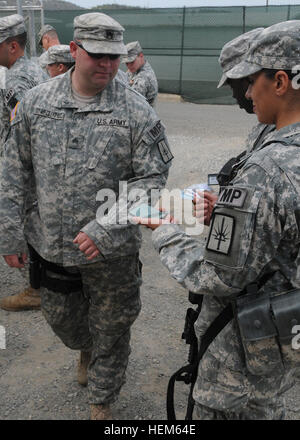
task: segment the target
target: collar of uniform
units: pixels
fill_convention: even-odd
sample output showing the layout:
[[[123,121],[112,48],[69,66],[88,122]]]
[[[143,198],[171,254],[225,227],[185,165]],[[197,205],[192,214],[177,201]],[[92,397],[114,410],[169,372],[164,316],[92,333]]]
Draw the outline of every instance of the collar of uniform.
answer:
[[[276,129],[268,134],[264,140],[260,148],[259,149],[263,148],[266,142],[271,143],[269,142],[275,141],[277,142],[281,140],[288,139],[289,137],[293,137],[296,140],[300,139],[300,122],[296,122],[296,123],[286,126],[278,130],[276,130]]]
[[[57,101],[56,106],[60,108],[78,108],[78,112],[94,111],[94,110],[105,113],[111,113],[113,109],[113,100],[114,80],[110,82],[106,88],[102,92],[98,94],[99,100],[80,108],[78,106],[75,102],[72,94],[71,81],[71,75],[75,67],[70,68],[62,77],[61,91],[63,91]]]
[[[26,57],[24,55],[20,57],[19,57],[12,66],[7,70],[11,70],[17,67],[19,66],[17,65],[24,63],[26,61]]]
[[[140,73],[141,71],[145,70],[146,65],[147,63],[147,59],[145,62],[135,73],[136,74]]]

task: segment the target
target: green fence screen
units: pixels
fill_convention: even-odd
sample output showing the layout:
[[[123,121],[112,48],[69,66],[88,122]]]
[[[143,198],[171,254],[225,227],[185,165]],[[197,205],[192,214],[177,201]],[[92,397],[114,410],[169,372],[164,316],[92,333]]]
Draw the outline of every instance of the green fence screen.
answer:
[[[137,40],[141,43],[144,53],[155,71],[158,79],[160,93],[180,94],[185,100],[199,103],[222,104],[229,104],[234,103],[229,89],[225,87],[218,89],[216,87],[221,75],[218,59],[221,48],[225,43],[241,34],[257,27],[264,27],[286,20],[300,19],[300,6],[293,5],[289,6],[231,7],[167,8],[147,9],[101,10],[121,23],[125,29],[124,39],[126,43]],[[62,43],[66,44],[73,38],[73,20],[76,15],[94,11],[89,9],[74,11],[45,11],[45,22],[53,25],[57,30]]]

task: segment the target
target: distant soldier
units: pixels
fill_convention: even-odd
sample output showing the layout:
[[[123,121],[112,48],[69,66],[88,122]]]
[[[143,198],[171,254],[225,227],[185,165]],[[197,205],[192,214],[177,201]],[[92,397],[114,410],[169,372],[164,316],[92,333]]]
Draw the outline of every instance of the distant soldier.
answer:
[[[41,67],[46,68],[50,77],[54,77],[64,73],[68,71],[75,63],[75,61],[72,56],[70,52],[70,45],[56,45],[49,48],[46,52],[41,55],[40,59],[40,63]]]
[[[58,45],[60,44],[59,38],[56,29],[52,26],[48,24],[42,27],[38,35],[39,41],[38,39],[38,44],[43,47],[43,49],[47,51],[51,46]]]
[[[129,43],[126,46],[128,52],[127,56],[123,57],[123,62],[126,63],[128,70],[127,75],[128,73],[129,82],[130,86],[144,96],[147,100],[149,104],[153,106],[158,92],[158,84],[156,76],[151,66],[144,56],[141,45],[137,40],[133,42]]]
[[[27,91],[47,79],[47,77],[36,63],[25,58],[24,53],[27,37],[23,16],[16,14],[0,18],[0,64],[8,69],[6,72],[6,81],[4,95],[4,102],[0,151],[2,151],[5,140],[9,132],[9,122],[17,110],[18,105]],[[40,297],[38,291],[28,286],[26,289],[19,294],[3,298],[0,302],[0,307],[5,310],[12,311],[16,311],[40,308]],[[32,203],[28,200],[26,205],[28,209]]]

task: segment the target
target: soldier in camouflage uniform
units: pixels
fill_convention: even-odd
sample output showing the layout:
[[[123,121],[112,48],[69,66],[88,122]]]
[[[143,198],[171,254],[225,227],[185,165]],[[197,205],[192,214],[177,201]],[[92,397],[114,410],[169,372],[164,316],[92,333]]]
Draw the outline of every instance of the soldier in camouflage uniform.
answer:
[[[73,66],[75,62],[71,54],[69,45],[56,45],[50,47],[47,51],[43,53],[39,59],[40,65],[43,68],[47,69],[49,76],[52,77],[62,74],[68,71]]]
[[[189,290],[203,295],[202,309],[195,326],[199,340],[213,320],[245,287],[262,279],[262,275],[269,275],[256,295],[258,299],[274,297],[293,288],[300,288],[299,270],[300,250],[299,212],[300,204],[300,96],[299,85],[291,73],[293,68],[300,63],[300,21],[287,21],[264,29],[248,51],[246,59],[230,71],[230,79],[248,78],[250,83],[246,96],[252,100],[259,121],[264,124],[274,124],[276,128],[251,155],[241,163],[226,188],[222,188],[213,215],[205,249],[200,248],[197,240],[183,233],[178,225],[172,224],[172,218],[166,218],[153,234],[153,241],[162,261],[175,279]],[[240,338],[237,321],[233,318],[215,338],[206,351],[199,365],[198,375],[193,394],[199,419],[283,419],[285,415],[284,392],[294,385],[295,368],[282,370],[281,357],[284,353],[278,345],[278,335],[272,333],[261,339],[255,340],[250,351],[245,348],[245,338]],[[253,333],[265,328],[266,322],[260,318],[262,310],[255,308],[256,317],[247,324]],[[285,322],[284,329],[291,333],[292,322]],[[148,221],[139,219],[139,222],[154,228]],[[300,351],[294,350],[299,362]],[[226,191],[234,196],[224,197]]]
[[[223,73],[218,85],[218,88],[228,85],[231,87],[233,97],[237,102],[240,108],[245,110],[248,114],[253,114],[253,105],[252,101],[246,98],[245,94],[249,84],[247,78],[236,79],[228,78],[231,70],[244,59],[251,45],[259,35],[263,28],[257,28],[243,34],[225,44],[220,54],[219,63],[222,69]],[[222,180],[222,173],[228,173],[230,168],[234,167],[236,163],[245,158],[244,154],[251,155],[253,150],[258,148],[266,136],[275,129],[275,125],[270,125],[259,123],[253,127],[247,138],[245,151],[236,158],[232,158],[224,165],[217,179]],[[219,197],[213,192],[205,192],[198,197],[195,197],[193,201],[194,205],[194,210],[193,215],[199,219],[199,221],[203,221],[205,225],[209,225],[211,215],[214,205]],[[226,182],[220,182],[221,185]]]
[[[52,26],[48,24],[45,24],[40,30],[38,36],[38,44],[46,51],[51,47],[55,45],[60,45],[60,43],[58,35],[56,29]]]
[[[0,18],[0,64],[8,69],[6,73],[5,91],[3,92],[4,100],[3,106],[1,146],[1,151],[8,135],[10,122],[10,115],[15,109],[24,96],[27,91],[47,79],[47,77],[38,65],[24,57],[24,51],[27,37],[23,17],[17,14]],[[17,311],[35,309],[39,309],[41,301],[38,290],[28,286],[20,293],[0,299],[0,308],[9,311]],[[24,274],[27,282],[27,274],[25,270]],[[31,203],[28,199],[28,210]]]
[[[127,76],[128,74],[129,83],[132,88],[137,91],[145,97],[150,105],[154,106],[155,100],[157,96],[158,92],[158,85],[157,81],[156,76],[149,62],[145,59],[139,42],[135,41],[127,44],[126,47],[128,52],[127,56],[123,57],[123,62],[126,63],[128,69]]]
[[[137,225],[124,220],[127,209],[148,200],[150,190],[164,188],[172,158],[167,141],[164,128],[154,111],[139,94],[114,77],[118,71],[120,56],[127,53],[123,40],[123,27],[109,16],[99,13],[89,13],[74,18],[74,40],[69,44],[76,66],[65,74],[56,77],[30,91],[20,105],[12,123],[11,134],[5,146],[4,165],[1,180],[0,219],[2,238],[0,249],[9,266],[24,265],[27,241],[42,259],[43,275],[41,283],[42,311],[54,331],[68,347],[81,351],[78,373],[80,383],[87,385],[86,368],[88,364],[88,386],[92,420],[111,418],[110,404],[116,400],[123,384],[130,351],[130,328],[140,312],[140,296],[141,272],[139,258],[141,234]],[[22,213],[29,180],[33,175],[36,183],[37,203],[24,221]],[[104,199],[100,190],[114,194],[118,199],[106,215],[100,212]],[[127,200],[125,191],[118,189],[126,187],[131,197]]]

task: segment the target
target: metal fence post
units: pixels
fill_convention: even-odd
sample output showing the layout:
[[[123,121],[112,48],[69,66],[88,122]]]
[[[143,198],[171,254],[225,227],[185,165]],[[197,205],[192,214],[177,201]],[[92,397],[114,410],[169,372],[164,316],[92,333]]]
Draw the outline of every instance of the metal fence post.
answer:
[[[40,0],[41,10],[41,27],[44,26],[45,22],[44,17],[44,9],[43,0]]]
[[[184,5],[183,10],[182,29],[181,49],[180,62],[180,67],[179,86],[179,95],[183,94],[182,93],[182,80],[183,62],[184,43],[185,31],[185,22],[186,8]]]
[[[287,21],[290,20],[290,13],[291,7],[292,6],[288,5],[287,10]]]
[[[17,12],[19,15],[23,15],[22,8],[22,0],[17,0]]]
[[[36,57],[36,51],[35,32],[35,26],[34,15],[34,11],[30,10],[28,11],[29,17],[29,29],[30,47],[30,53],[31,57]]]
[[[247,7],[243,6],[243,33],[247,32],[246,31],[246,8]]]

